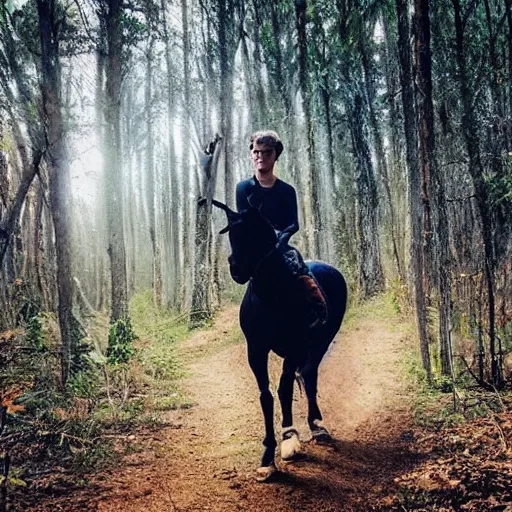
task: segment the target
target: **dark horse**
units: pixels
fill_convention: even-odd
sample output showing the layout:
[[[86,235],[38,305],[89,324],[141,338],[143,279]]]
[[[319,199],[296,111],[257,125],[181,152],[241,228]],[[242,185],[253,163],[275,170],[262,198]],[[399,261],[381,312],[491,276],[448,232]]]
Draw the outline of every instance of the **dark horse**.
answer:
[[[343,275],[333,267],[323,262],[311,262],[307,263],[325,295],[328,305],[328,319],[325,325],[311,328],[307,325],[307,314],[305,298],[299,289],[297,279],[290,271],[281,252],[276,249],[277,236],[273,228],[260,214],[255,207],[237,214],[225,205],[214,200],[213,204],[227,213],[228,224],[220,233],[229,232],[232,253],[229,258],[231,276],[238,284],[249,282],[240,310],[240,324],[247,341],[248,360],[258,384],[265,425],[264,453],[257,474],[258,481],[266,481],[275,470],[275,451],[277,446],[274,429],[274,400],[269,387],[268,360],[271,350],[284,359],[278,392],[282,410],[282,432],[281,455],[282,460],[291,459],[301,449],[297,430],[293,427],[292,412],[293,390],[296,374],[302,378],[308,401],[308,423],[314,439],[321,440],[330,439],[328,431],[322,424],[322,416],[317,403],[318,367],[331,342],[339,330],[347,306],[347,286]]]

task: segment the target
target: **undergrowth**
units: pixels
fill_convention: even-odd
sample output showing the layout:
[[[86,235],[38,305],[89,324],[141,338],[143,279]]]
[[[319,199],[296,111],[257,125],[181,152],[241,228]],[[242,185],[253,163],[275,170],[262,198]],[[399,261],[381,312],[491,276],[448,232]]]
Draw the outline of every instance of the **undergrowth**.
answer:
[[[512,403],[512,397],[509,392],[487,391],[476,385],[467,373],[459,370],[456,374],[455,382],[449,377],[441,375],[435,364],[432,381],[428,382],[420,360],[419,348],[417,344],[402,357],[402,368],[413,392],[413,411],[416,424],[422,428],[438,430],[454,426],[483,417],[491,416],[495,414],[510,411]]]
[[[163,411],[191,407],[190,401],[180,391],[178,380],[184,371],[178,358],[177,343],[188,335],[185,319],[154,308],[152,297],[150,292],[137,295],[131,303],[130,316],[110,325],[106,315],[97,314],[82,325],[77,322],[76,355],[73,359],[71,375],[64,387],[61,382],[59,329],[54,315],[38,312],[19,325],[16,330],[0,334],[0,392],[2,419],[0,427],[0,469],[9,474],[6,482],[11,499],[20,503],[21,509],[29,506],[24,488],[37,483],[38,489],[54,484],[54,477],[61,472],[76,480],[82,474],[114,464],[128,451],[135,450],[132,441],[136,430],[160,428],[165,422]]]

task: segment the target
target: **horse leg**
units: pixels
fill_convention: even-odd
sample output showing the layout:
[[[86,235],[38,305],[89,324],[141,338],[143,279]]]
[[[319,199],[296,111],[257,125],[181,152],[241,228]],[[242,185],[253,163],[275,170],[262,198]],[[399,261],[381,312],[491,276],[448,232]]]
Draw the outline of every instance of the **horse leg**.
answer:
[[[301,373],[303,379],[308,402],[308,424],[314,440],[321,442],[325,442],[331,440],[331,437],[328,431],[322,423],[322,415],[317,402],[318,368],[321,360],[321,356],[320,359],[316,358],[309,361],[307,363],[302,370]]]
[[[280,400],[282,412],[282,440],[280,448],[281,452],[281,457],[283,461],[291,460],[300,450],[300,442],[298,432],[293,426],[292,408],[293,398],[293,389],[295,378],[295,372],[297,365],[292,363],[289,358],[285,358],[283,362],[283,369],[278,390],[278,395]]]
[[[274,461],[275,457],[276,442],[274,428],[274,401],[273,396],[269,388],[268,363],[268,353],[259,353],[255,351],[249,351],[249,364],[255,376],[260,393],[260,402],[264,418],[265,430],[265,437],[263,441],[264,450],[260,466],[257,471],[257,481],[267,481],[276,469]]]

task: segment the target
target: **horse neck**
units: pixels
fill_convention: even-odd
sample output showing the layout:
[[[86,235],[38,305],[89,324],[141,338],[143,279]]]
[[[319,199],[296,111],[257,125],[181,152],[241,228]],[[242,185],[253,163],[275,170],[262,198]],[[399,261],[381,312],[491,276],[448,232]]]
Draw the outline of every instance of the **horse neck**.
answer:
[[[294,285],[295,279],[291,271],[286,264],[283,255],[276,251],[264,259],[260,264],[255,275],[253,276],[252,283],[254,291],[263,299],[275,299],[294,294]]]

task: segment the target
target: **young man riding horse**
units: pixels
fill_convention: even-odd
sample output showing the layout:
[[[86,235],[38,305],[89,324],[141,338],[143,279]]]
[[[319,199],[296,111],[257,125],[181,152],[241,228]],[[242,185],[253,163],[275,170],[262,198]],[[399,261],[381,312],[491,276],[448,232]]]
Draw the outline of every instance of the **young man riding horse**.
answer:
[[[258,131],[251,136],[250,143],[251,156],[255,174],[252,178],[241,182],[237,185],[236,196],[237,210],[241,212],[252,207],[258,208],[261,214],[272,226],[278,235],[277,249],[283,254],[289,268],[297,278],[305,298],[309,302],[308,321],[309,326],[321,325],[325,323],[327,316],[327,306],[323,294],[297,249],[291,247],[288,243],[292,235],[296,233],[299,229],[296,191],[293,187],[276,177],[274,173],[275,164],[283,150],[283,145],[275,131]]]
[[[229,257],[231,277],[239,284],[248,284],[240,309],[240,325],[246,339],[248,362],[257,382],[265,427],[264,448],[257,476],[258,481],[267,481],[276,470],[275,455],[277,444],[274,428],[274,399],[270,387],[268,365],[270,351],[283,358],[283,368],[279,383],[278,395],[282,413],[281,460],[291,460],[300,449],[299,431],[294,427],[292,411],[294,382],[299,374],[304,386],[308,403],[307,421],[313,438],[318,441],[329,439],[329,432],[322,423],[322,415],[317,402],[318,368],[332,341],[338,332],[346,310],[348,289],[343,275],[334,267],[319,261],[304,262],[298,252],[287,244],[290,238],[298,229],[296,191],[274,175],[274,164],[284,148],[274,132],[258,132],[251,139],[252,158],[256,176],[239,184],[237,190],[238,213],[219,201],[213,200],[212,204],[226,213],[228,224],[220,233],[228,233],[232,252]],[[201,199],[198,205],[204,205],[207,199]]]

